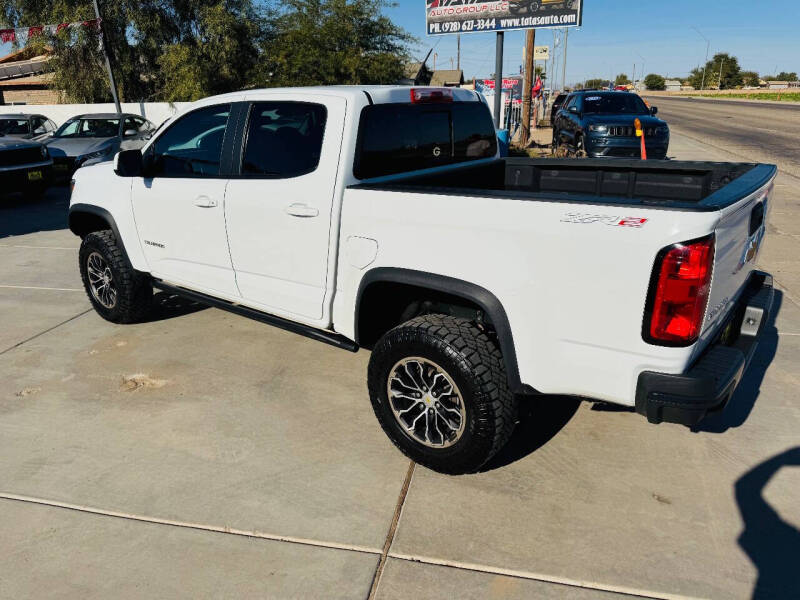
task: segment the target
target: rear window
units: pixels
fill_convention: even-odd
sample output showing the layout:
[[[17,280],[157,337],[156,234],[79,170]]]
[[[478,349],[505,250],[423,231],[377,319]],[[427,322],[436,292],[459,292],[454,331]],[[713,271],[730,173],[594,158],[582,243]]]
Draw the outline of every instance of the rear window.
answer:
[[[359,179],[364,179],[419,170],[495,156],[497,149],[497,140],[491,116],[486,106],[480,102],[456,103],[450,104],[413,105],[409,104],[383,104],[366,107],[362,113],[354,172]]]
[[[644,103],[638,95],[626,92],[611,92],[613,93],[595,94],[588,94],[584,96],[583,107],[584,114],[648,114],[649,112]]]

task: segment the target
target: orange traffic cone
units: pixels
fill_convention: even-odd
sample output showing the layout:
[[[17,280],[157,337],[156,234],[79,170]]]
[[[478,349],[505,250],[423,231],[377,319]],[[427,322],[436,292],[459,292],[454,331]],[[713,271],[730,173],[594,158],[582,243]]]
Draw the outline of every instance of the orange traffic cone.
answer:
[[[642,160],[647,160],[646,148],[644,131],[642,127],[641,121],[637,118],[634,122],[636,132],[636,136],[641,139],[641,147],[640,152]]]

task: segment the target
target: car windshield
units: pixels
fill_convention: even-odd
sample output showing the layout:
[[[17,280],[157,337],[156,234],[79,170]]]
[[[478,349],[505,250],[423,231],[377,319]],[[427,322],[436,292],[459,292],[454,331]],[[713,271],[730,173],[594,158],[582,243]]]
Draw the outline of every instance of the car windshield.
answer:
[[[29,134],[29,127],[27,119],[0,119],[0,134],[9,135]]]
[[[68,121],[59,128],[54,135],[58,138],[106,138],[118,136],[119,132],[120,119],[96,118],[81,118]]]
[[[583,112],[586,114],[648,114],[649,112],[646,106],[639,96],[635,94],[625,92],[621,93],[593,94],[584,96],[584,103]]]

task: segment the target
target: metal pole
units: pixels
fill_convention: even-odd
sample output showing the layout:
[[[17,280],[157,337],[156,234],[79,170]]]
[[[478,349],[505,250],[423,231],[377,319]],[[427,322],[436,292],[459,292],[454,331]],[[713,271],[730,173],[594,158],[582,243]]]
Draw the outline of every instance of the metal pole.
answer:
[[[701,84],[701,92],[704,88],[705,78],[706,74],[706,70],[708,61],[708,57],[710,45],[710,41],[707,41],[707,45],[705,63],[704,62],[703,74]]]
[[[96,17],[100,24],[101,47],[104,53],[106,68],[108,73],[110,88],[117,113],[121,113],[122,111],[118,95],[117,89],[105,40],[105,30],[97,0],[93,0]]]
[[[457,69],[461,71],[461,34],[457,34]]]
[[[701,92],[704,88],[705,78],[706,74],[706,70],[708,61],[708,57],[710,46],[710,40],[703,35],[695,26],[690,27],[697,32],[707,43],[705,63],[704,62],[703,74],[701,84]]]
[[[504,38],[504,32],[501,31],[496,33],[496,54],[495,77],[494,119],[496,128],[500,129],[500,117],[502,102],[502,81]]]
[[[568,39],[568,35],[569,29],[566,29],[565,32],[564,53],[562,75],[563,85],[563,89],[566,90],[566,71],[567,59]]]
[[[535,76],[535,62],[534,58],[535,40],[535,29],[529,29],[526,33],[526,37],[524,75],[522,95],[522,133],[521,142],[526,148],[530,141],[530,127],[532,104],[532,88]]]

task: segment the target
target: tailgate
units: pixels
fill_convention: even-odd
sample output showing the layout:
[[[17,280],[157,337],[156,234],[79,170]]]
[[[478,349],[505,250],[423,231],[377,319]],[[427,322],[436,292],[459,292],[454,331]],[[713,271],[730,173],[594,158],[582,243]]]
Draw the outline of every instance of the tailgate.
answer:
[[[755,263],[764,241],[770,200],[774,185],[774,177],[759,189],[720,211],[720,219],[715,230],[715,255],[711,288],[701,342],[697,349],[702,349],[714,338],[726,321],[755,267]]]

